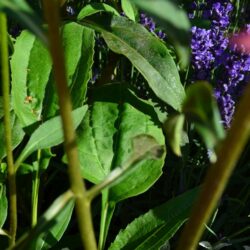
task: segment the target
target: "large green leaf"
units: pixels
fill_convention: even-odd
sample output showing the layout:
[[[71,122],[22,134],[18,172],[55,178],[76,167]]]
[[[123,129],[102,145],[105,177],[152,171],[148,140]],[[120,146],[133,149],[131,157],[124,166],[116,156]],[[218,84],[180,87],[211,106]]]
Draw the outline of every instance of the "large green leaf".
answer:
[[[12,150],[14,150],[21,142],[24,136],[24,131],[23,131],[20,123],[17,117],[14,113],[15,112],[11,111],[11,123],[12,141]],[[2,142],[0,145],[0,160],[6,156],[6,153],[4,140],[5,136],[4,135],[5,131],[3,123],[3,118],[0,118],[0,138],[2,138]]]
[[[85,20],[80,20],[78,21],[101,32],[106,42],[110,49],[117,53],[126,56],[145,78],[148,81],[149,85],[156,95],[165,102],[177,110],[181,110],[182,103],[185,96],[184,89],[180,81],[180,77],[175,64],[166,47],[161,41],[151,34],[142,26],[124,17],[113,16],[107,13],[100,16],[89,17]]]
[[[130,0],[133,2],[144,11],[145,11],[155,18],[156,21],[160,24],[162,29],[166,32],[168,38],[172,40],[179,56],[180,62],[181,67],[187,67],[189,63],[190,55],[190,51],[189,47],[190,41],[190,31],[191,25],[187,15],[183,9],[179,7],[174,1],[168,0],[153,0],[155,1],[147,0],[142,1],[140,0]]]
[[[42,20],[38,16],[30,7],[25,0],[1,0],[0,3],[0,11],[3,11],[12,16],[12,18],[17,20],[22,25],[32,31],[43,43],[47,44],[47,39],[41,27],[42,23]]]
[[[8,203],[6,195],[6,189],[4,185],[0,183],[0,227],[1,229],[4,224],[6,220],[8,211]]]
[[[25,147],[19,156],[17,162],[18,162],[17,166],[22,162],[32,153],[40,149],[44,149],[52,147],[57,145],[63,142],[63,132],[61,122],[61,118],[62,117],[59,116],[52,118],[41,125],[34,131]],[[74,124],[74,128],[77,128],[82,120],[87,110],[87,106],[86,105],[73,111],[72,114]]]
[[[15,43],[15,51],[12,57],[11,63],[12,77],[12,98],[14,110],[21,122],[23,127],[31,125],[38,121],[45,120],[55,115],[58,110],[58,104],[56,92],[54,86],[54,80],[52,76],[52,64],[49,53],[40,41],[33,35],[27,31],[23,31]],[[93,54],[94,38],[93,31],[78,24],[74,23],[68,23],[62,27],[62,34],[66,66],[68,74],[68,84],[71,90],[74,107],[82,106],[85,99],[85,95],[88,81],[91,76],[90,71],[93,61]]]
[[[145,249],[154,250],[158,249],[166,243],[176,232],[180,227],[187,219],[193,202],[196,197],[198,189],[196,188],[170,200],[162,205],[151,210],[145,214],[137,218],[118,234],[116,238],[109,248],[109,250],[141,250]]]
[[[96,89],[92,94],[90,109],[78,130],[78,143],[83,176],[94,183],[100,183],[114,167],[126,165],[132,156],[133,150],[132,141],[134,137],[143,134],[153,136],[159,145],[165,145],[163,133],[153,107],[146,102],[140,100],[128,89],[126,84],[112,84]],[[145,191],[159,178],[164,162],[165,154],[159,159],[146,159],[136,164],[136,170],[110,189],[109,192],[109,199],[116,202],[125,198],[136,195]]]

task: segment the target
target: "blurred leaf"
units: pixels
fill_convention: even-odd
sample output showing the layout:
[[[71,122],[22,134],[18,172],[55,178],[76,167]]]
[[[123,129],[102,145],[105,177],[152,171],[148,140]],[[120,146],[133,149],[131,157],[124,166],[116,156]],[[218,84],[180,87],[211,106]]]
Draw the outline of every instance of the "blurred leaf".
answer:
[[[195,128],[202,138],[208,149],[211,150],[212,156],[211,160],[213,161],[216,160],[215,152],[214,151],[219,142],[224,138],[225,134],[217,104],[213,96],[212,87],[208,83],[204,82],[198,82],[191,85],[187,90],[187,96],[183,106],[183,112],[186,116],[191,121],[195,124]]]
[[[49,249],[58,242],[64,233],[67,228],[71,218],[74,206],[74,202],[73,195],[70,191],[68,191],[58,197],[46,211],[39,219],[37,225],[28,233],[22,236],[17,242],[13,249],[24,250],[22,249],[29,250],[42,250]]]
[[[30,154],[37,150],[49,148],[57,145],[63,142],[63,132],[61,122],[61,118],[62,117],[58,116],[47,121],[41,125],[34,131],[25,147],[19,156],[18,161],[20,163],[24,161]],[[74,124],[74,128],[77,128],[82,120],[87,110],[87,106],[86,105],[73,111],[72,114]]]
[[[41,27],[42,27],[42,21],[38,16],[30,7],[24,0],[1,0],[0,3],[0,11],[6,12],[9,15],[14,19],[18,21],[23,27],[27,28],[32,32],[45,44],[47,44],[47,39],[45,34]]]
[[[158,39],[151,34],[142,26],[124,17],[120,17],[104,14],[101,16],[90,17],[86,20],[80,21],[85,25],[87,25],[101,32],[109,48],[116,53],[125,55],[145,78],[148,82],[150,87],[157,96],[175,109],[180,111],[185,95],[184,89],[180,81],[179,73],[173,60],[164,44]]]
[[[168,0],[143,0],[145,1],[137,0],[132,0],[139,8],[153,16],[156,21],[160,24],[162,28],[166,33],[168,37],[172,40],[177,52],[180,59],[180,64],[181,68],[185,68],[189,65],[190,55],[189,42],[190,44],[190,33],[191,25],[187,15],[184,10],[179,7],[174,1]]]
[[[199,245],[206,249],[212,250],[213,248],[210,242],[206,241],[203,241],[199,243]]]
[[[82,167],[83,176],[94,183],[99,183],[109,174],[111,170],[118,166],[124,166],[130,161],[133,150],[133,138],[139,135],[143,134],[154,137],[159,145],[164,145],[165,140],[157,117],[152,106],[136,97],[130,90],[128,90],[126,84],[111,84],[97,89],[91,93],[91,107],[78,130],[78,141],[80,160]],[[140,162],[135,166],[136,170],[121,181],[109,190],[109,199],[115,202],[136,195],[145,191],[159,178],[164,162],[165,154],[163,154],[160,159],[146,159]]]
[[[3,226],[6,220],[8,212],[8,201],[6,195],[6,188],[1,182],[0,185],[0,229]]]
[[[181,156],[181,146],[183,133],[183,129],[185,118],[183,114],[179,114],[177,115],[176,115],[167,119],[167,120],[164,124],[164,129],[166,133],[167,139],[168,137],[168,142],[170,146],[173,151],[177,156]]]
[[[159,249],[171,238],[172,238],[181,226],[187,219],[191,208],[194,201],[197,195],[199,189],[196,188],[174,198],[158,207],[150,210],[145,214],[137,218],[131,223],[123,230],[117,235],[114,241],[109,248],[109,250],[119,250],[123,249],[132,250],[145,250],[143,249],[152,250]]]
[[[15,112],[11,111],[11,123],[12,141],[12,150],[13,150],[20,144],[24,137],[24,132],[18,119],[14,113]],[[6,156],[5,143],[4,144],[5,138],[4,140],[5,136],[4,135],[5,131],[3,122],[3,118],[0,118],[0,138],[2,138],[2,142],[0,145],[0,160],[4,158]]]
[[[116,9],[115,9],[111,6],[107,4],[103,3],[92,3],[87,5],[80,11],[80,12],[77,17],[78,20],[82,20],[82,19],[94,14],[102,12],[110,12],[118,16],[120,16]]]
[[[138,19],[138,11],[134,3],[130,0],[121,0],[121,5],[122,9],[127,17],[132,20],[135,21]]]

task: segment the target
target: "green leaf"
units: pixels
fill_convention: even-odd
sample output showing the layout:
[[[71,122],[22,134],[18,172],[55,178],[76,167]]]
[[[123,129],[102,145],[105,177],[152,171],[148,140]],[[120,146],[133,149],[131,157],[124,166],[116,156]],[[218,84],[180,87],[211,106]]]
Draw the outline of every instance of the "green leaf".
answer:
[[[12,77],[12,89],[13,107],[17,115],[21,122],[23,127],[29,126],[39,121],[48,119],[54,116],[58,113],[58,100],[54,84],[54,79],[52,75],[52,64],[49,53],[40,41],[33,35],[26,31],[23,31],[15,43],[15,51],[12,57],[11,63]],[[91,76],[91,67],[93,63],[94,47],[94,32],[90,29],[73,22],[64,25],[61,30],[64,50],[68,84],[71,92],[74,108],[80,107],[84,103],[86,94],[87,84]]]
[[[8,201],[6,195],[6,189],[4,185],[0,183],[0,227],[1,229],[4,224],[6,220],[8,212]]]
[[[91,68],[93,64],[94,50],[94,32],[90,29],[76,23],[72,22],[67,24],[62,27],[62,36],[66,67],[67,71],[67,78],[70,89],[73,106],[74,108],[81,107],[85,100],[87,88],[87,85],[91,77]],[[47,86],[45,97],[43,103],[44,110],[43,108],[42,116],[46,118],[54,116],[58,111],[59,106],[58,103],[58,99],[55,88],[54,80],[55,79],[51,78]]]
[[[173,151],[177,156],[181,156],[181,145],[182,141],[183,129],[185,118],[183,114],[179,114],[169,118],[168,119],[164,124],[164,129],[166,133],[167,139],[168,137],[168,142],[170,146]]]
[[[63,134],[61,122],[61,118],[62,117],[58,116],[47,121],[41,125],[34,131],[25,147],[19,156],[18,161],[17,159],[18,163],[24,162],[23,161],[32,153],[40,149],[44,149],[52,147],[57,145],[63,142]],[[82,120],[87,110],[87,106],[86,105],[73,111],[72,114],[74,124],[74,128],[77,128]]]
[[[58,197],[46,211],[39,219],[37,225],[28,233],[22,236],[13,248],[13,249],[24,250],[22,249],[33,250],[42,250],[49,249],[58,242],[64,233],[67,228],[71,218],[74,206],[74,202],[73,195],[70,191],[68,191]]]
[[[219,142],[224,138],[225,134],[216,100],[213,96],[212,86],[205,82],[198,82],[193,84],[188,88],[187,92],[187,96],[183,106],[183,112],[186,116],[191,121],[195,124],[196,129],[202,138],[208,149],[211,150],[212,155],[211,156],[211,161],[216,161],[216,156],[214,151]]]
[[[12,150],[13,150],[20,144],[24,137],[24,131],[23,131],[20,123],[17,117],[14,113],[15,112],[11,111],[11,122],[12,140]],[[2,138],[2,142],[0,145],[0,160],[4,158],[6,155],[5,145],[4,141],[5,136],[4,135],[5,131],[3,122],[3,118],[0,118],[0,138]]]
[[[82,168],[83,176],[94,183],[99,183],[109,174],[111,170],[118,166],[124,166],[131,159],[133,151],[133,138],[139,135],[144,134],[154,137],[158,144],[163,145],[165,140],[159,122],[152,106],[146,102],[139,99],[128,89],[126,84],[111,84],[99,88],[91,93],[92,99],[91,108],[87,113],[82,123],[78,129],[78,136],[79,156]],[[164,164],[165,152],[160,159],[146,159],[137,163],[136,169],[133,173],[129,175],[119,183],[111,188],[109,196],[110,200],[116,202],[125,198],[136,195],[145,191],[158,179],[161,174],[161,170]]]
[[[140,0],[132,0],[137,6],[151,15],[160,24],[162,29],[166,32],[167,36],[172,40],[175,47],[177,51],[180,61],[180,65],[183,69],[188,66],[190,57],[190,51],[189,47],[190,41],[190,31],[191,25],[187,15],[184,10],[179,7],[176,3],[170,0],[153,0],[155,1],[147,0],[142,1]]]
[[[111,6],[107,4],[103,3],[92,3],[87,5],[80,11],[80,12],[77,17],[78,20],[82,20],[82,19],[94,14],[102,12],[110,12],[118,16],[120,16],[116,9],[115,9]]]
[[[25,27],[26,27],[31,31],[45,44],[47,44],[47,39],[41,27],[42,23],[42,21],[38,16],[30,7],[24,0],[1,0],[0,3],[0,11],[3,11],[10,15],[13,19],[15,19],[20,22],[19,23]]]
[[[32,34],[24,30],[17,39],[15,45],[15,51],[12,57],[11,61],[12,83],[12,101],[14,110],[16,114],[22,123],[23,127],[28,126],[42,119],[41,115],[42,109],[42,105],[43,99],[45,95],[45,90],[52,68],[52,63],[49,54],[47,50],[41,42]]]
[[[112,16],[108,14],[99,16],[90,17],[86,20],[83,20],[82,23],[91,27],[101,32],[106,42],[110,49],[117,53],[126,56],[145,78],[148,82],[150,87],[157,96],[175,109],[180,111],[185,95],[184,89],[180,81],[180,77],[175,64],[166,47],[161,41],[151,34],[142,26],[124,17]]]
[[[170,200],[162,205],[151,210],[145,214],[141,216],[136,219],[117,235],[116,238],[109,248],[109,250],[119,250],[123,249],[130,250],[141,250],[146,249],[153,250],[158,249],[168,241],[177,231],[181,226],[187,219],[192,205],[197,195],[198,189],[196,188]]]
[[[122,9],[128,18],[134,21],[136,21],[138,17],[138,11],[134,3],[130,0],[121,0],[121,5]]]

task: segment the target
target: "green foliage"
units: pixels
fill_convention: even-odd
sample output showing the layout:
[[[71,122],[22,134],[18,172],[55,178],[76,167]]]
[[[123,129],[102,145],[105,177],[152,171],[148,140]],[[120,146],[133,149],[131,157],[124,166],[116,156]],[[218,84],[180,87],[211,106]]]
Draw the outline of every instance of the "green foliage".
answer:
[[[120,17],[107,15],[101,15],[103,16],[89,18],[83,23],[101,32],[107,44],[115,53],[122,54],[128,58],[131,62],[140,72],[145,78],[151,88],[158,97],[165,102],[170,105],[175,109],[180,111],[185,95],[184,89],[180,81],[179,73],[173,60],[164,44],[156,38],[140,25],[133,22],[124,17]]]
[[[91,210],[96,233],[99,237],[98,250],[144,250],[175,248],[179,230],[189,218],[190,210],[199,190],[199,186],[210,161],[216,163],[217,151],[227,148],[223,143],[225,132],[211,85],[205,82],[192,83],[192,66],[190,62],[190,22],[184,9],[191,1],[153,0],[89,1],[64,0],[58,1],[62,20],[61,27],[53,27],[59,29],[63,53],[59,53],[55,48],[49,52],[48,47],[60,43],[59,38],[49,42],[45,35],[56,22],[45,24],[37,13],[46,10],[46,2],[53,5],[57,1],[46,1],[0,0],[0,12],[8,13],[10,33],[17,27],[16,22],[28,30],[21,29],[20,34],[9,34],[11,95],[10,111],[11,123],[7,126],[12,132],[12,149],[17,173],[9,174],[4,139],[0,146],[0,245],[4,249],[8,237],[15,243],[7,249],[41,249],[81,248],[80,240],[95,242],[86,237],[91,230]],[[218,208],[218,213],[207,226],[208,230],[203,236],[200,246],[209,249],[218,249],[247,241],[249,228],[247,220],[249,203],[249,146],[239,163],[238,171],[230,183],[226,194]],[[17,196],[18,223],[16,243],[10,228],[8,217],[14,218],[10,193],[11,188]],[[57,91],[54,73],[67,83],[71,99],[67,100],[67,91]],[[142,12],[156,22],[156,28],[153,33],[149,26],[138,23]],[[209,196],[203,198],[209,206],[215,191],[211,192],[215,184],[222,189],[226,182],[218,180],[207,188]],[[69,123],[63,126],[60,114],[69,114],[72,106],[73,128],[69,129]],[[4,138],[4,134],[2,93],[0,90],[0,138]],[[201,22],[198,12],[191,24],[207,28],[211,21]],[[247,9],[246,1],[237,1],[236,12],[240,13],[240,9]],[[63,150],[62,143],[73,137],[76,130],[76,140]],[[66,72],[56,64],[56,55],[64,61]],[[74,218],[73,210],[76,204],[76,216],[85,212],[89,215],[83,219]],[[219,169],[213,168],[214,176],[220,171],[230,175],[218,161]],[[236,146],[242,142],[242,138],[231,146],[229,154],[234,155]],[[160,39],[156,36],[161,29],[166,33],[167,39]],[[75,158],[74,164],[69,164],[66,155]],[[13,187],[12,177],[17,179],[17,188]],[[82,184],[85,178],[88,182],[85,190]],[[7,61],[0,64],[0,70],[7,65]],[[77,233],[77,223],[84,232]],[[214,74],[222,74],[216,67]],[[221,232],[225,233],[223,239],[218,236]],[[46,16],[55,14],[52,10]],[[234,134],[233,139],[237,141],[238,137]],[[245,132],[250,126],[245,126]],[[236,193],[240,186],[242,190]],[[37,10],[31,8],[28,3]]]
[[[61,125],[61,120],[60,115],[56,117],[52,118],[41,125],[34,131],[26,145],[23,150],[20,154],[18,159],[18,163],[16,167],[17,168],[19,164],[25,160],[29,155],[38,150],[49,148],[57,145],[63,142],[63,131]],[[84,116],[87,110],[87,106],[83,106],[83,107],[76,109],[72,114],[75,129],[78,127]]]
[[[141,134],[145,134],[153,136],[161,146],[164,144],[164,138],[160,126],[153,109],[148,103],[139,99],[128,89],[124,83],[119,84],[111,84],[97,89],[91,94],[92,98],[89,111],[78,130],[78,144],[83,176],[92,182],[97,183],[104,179],[109,173],[113,169],[118,166],[123,166],[131,158],[132,148],[132,139]],[[124,178],[123,181],[111,188],[110,193],[110,200],[116,202],[125,198],[136,195],[145,191],[159,178],[164,162],[164,154],[161,159],[155,160],[150,159],[139,162],[135,171]],[[140,120],[140,124],[135,122]]]
[[[116,238],[109,248],[109,250],[116,250],[125,249],[130,250],[134,249],[138,250],[147,249],[159,249],[171,238],[187,219],[194,200],[196,198],[198,189],[194,189],[174,198],[158,207],[154,208],[145,214],[137,218],[116,236]]]

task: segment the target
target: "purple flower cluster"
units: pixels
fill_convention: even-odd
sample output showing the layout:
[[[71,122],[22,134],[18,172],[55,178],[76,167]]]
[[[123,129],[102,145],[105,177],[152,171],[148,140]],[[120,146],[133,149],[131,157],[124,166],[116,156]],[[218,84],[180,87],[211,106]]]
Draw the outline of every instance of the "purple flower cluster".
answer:
[[[155,23],[153,19],[145,14],[146,13],[142,13],[141,12],[140,17],[139,23],[141,24],[145,27],[151,32],[155,34],[162,40],[164,40],[166,38],[166,34],[161,30],[158,30]]]
[[[234,48],[230,48],[227,31],[230,24],[230,19],[233,7],[229,0],[207,0],[205,3],[201,4],[196,3],[192,5],[193,11],[190,16],[191,18],[195,18],[195,13],[202,12],[202,18],[210,21],[211,23],[209,29],[195,27],[192,27],[192,40],[191,44],[192,52],[192,66],[194,70],[194,80],[208,80],[214,82],[215,88],[215,95],[221,112],[223,123],[226,128],[230,126],[233,116],[235,108],[235,104],[241,92],[249,77],[250,69],[250,57],[239,52]],[[249,32],[250,26],[247,26],[246,32]]]

